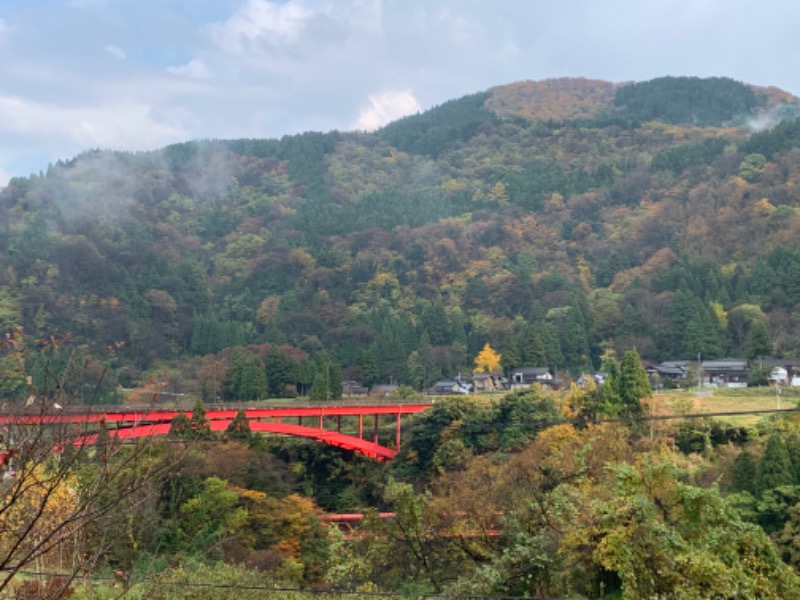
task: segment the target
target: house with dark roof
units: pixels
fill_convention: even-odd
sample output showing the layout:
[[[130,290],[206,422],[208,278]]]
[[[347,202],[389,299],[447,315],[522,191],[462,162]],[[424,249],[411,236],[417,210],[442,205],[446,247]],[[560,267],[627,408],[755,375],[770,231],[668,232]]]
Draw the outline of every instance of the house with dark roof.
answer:
[[[395,384],[376,384],[370,389],[369,394],[371,396],[382,397],[386,397],[396,392],[399,386]]]
[[[546,367],[518,367],[511,370],[509,377],[509,388],[513,390],[516,389],[525,389],[536,383],[548,388],[555,389],[560,388],[561,381],[556,379],[552,371]]]
[[[656,388],[662,386],[668,381],[676,386],[680,385],[680,381],[687,379],[689,371],[689,361],[668,361],[655,365],[648,365],[645,369],[652,387]]]
[[[699,368],[699,381],[700,385],[733,388],[746,388],[749,374],[748,363],[747,359],[721,359],[719,360],[709,360],[701,362]]]
[[[431,395],[448,395],[469,394],[470,390],[468,385],[462,382],[455,380],[442,380],[437,382],[425,392]]]
[[[369,388],[355,381],[343,381],[343,396],[347,397],[360,396],[366,396],[369,392]]]

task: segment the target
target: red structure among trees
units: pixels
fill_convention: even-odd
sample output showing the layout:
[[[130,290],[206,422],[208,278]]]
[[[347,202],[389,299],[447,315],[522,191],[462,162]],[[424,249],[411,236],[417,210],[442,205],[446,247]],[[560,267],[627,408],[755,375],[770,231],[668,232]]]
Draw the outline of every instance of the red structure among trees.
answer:
[[[430,408],[431,404],[412,404],[408,405],[374,405],[281,407],[244,409],[252,431],[304,437],[345,449],[382,461],[390,460],[397,454],[401,443],[401,415],[418,413]],[[39,425],[72,423],[85,426],[94,424],[107,426],[110,437],[126,439],[168,434],[173,418],[180,414],[191,417],[191,411],[177,410],[132,411],[122,410],[94,411],[73,410],[63,413],[0,415],[0,426],[10,424],[24,424]],[[241,409],[209,409],[205,415],[213,432],[225,431]],[[393,447],[380,444],[378,435],[380,418],[393,417],[394,433]],[[83,431],[76,439],[76,444],[93,444],[98,440],[99,431]],[[355,417],[349,425],[355,431],[343,433],[343,417]],[[367,417],[372,423],[365,423]]]

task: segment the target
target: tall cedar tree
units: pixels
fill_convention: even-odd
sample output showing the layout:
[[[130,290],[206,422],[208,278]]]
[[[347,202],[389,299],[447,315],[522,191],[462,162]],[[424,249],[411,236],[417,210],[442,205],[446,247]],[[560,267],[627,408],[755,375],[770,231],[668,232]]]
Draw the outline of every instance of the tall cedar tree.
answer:
[[[547,365],[547,357],[543,343],[539,335],[536,330],[535,326],[529,325],[525,334],[523,350],[523,356],[524,362],[527,366],[540,367]]]
[[[238,411],[236,415],[226,429],[225,432],[228,438],[232,440],[246,443],[250,441],[252,437],[252,431],[244,409]]]
[[[637,350],[635,348],[626,352],[620,365],[619,382],[619,392],[624,411],[627,416],[640,416],[643,412],[640,400],[652,394],[647,375],[643,367]]]
[[[745,491],[755,495],[756,491],[756,485],[757,465],[754,456],[748,450],[743,450],[736,458],[732,466],[731,473],[731,485],[734,490],[738,492]]]
[[[198,399],[193,409],[191,418],[190,419],[191,434],[193,439],[204,440],[213,439],[214,435],[211,429],[210,422],[206,417],[206,413],[205,408],[201,400]]]
[[[766,492],[780,486],[794,484],[793,469],[787,445],[781,435],[774,432],[768,439],[765,451],[760,461],[756,478],[756,493],[760,497]]]

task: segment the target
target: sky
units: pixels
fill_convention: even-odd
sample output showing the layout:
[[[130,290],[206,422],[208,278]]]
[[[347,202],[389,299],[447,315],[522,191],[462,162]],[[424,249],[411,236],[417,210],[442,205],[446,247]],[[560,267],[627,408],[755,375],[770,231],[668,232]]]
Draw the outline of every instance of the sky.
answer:
[[[641,81],[667,75],[724,76],[760,86],[777,86],[800,97],[800,34],[800,2],[787,0],[561,0],[207,0],[0,0],[0,187],[12,177],[39,173],[50,164],[90,149],[144,151],[194,139],[275,138],[304,131],[373,130],[390,121],[496,85],[560,77],[584,77],[618,82]]]

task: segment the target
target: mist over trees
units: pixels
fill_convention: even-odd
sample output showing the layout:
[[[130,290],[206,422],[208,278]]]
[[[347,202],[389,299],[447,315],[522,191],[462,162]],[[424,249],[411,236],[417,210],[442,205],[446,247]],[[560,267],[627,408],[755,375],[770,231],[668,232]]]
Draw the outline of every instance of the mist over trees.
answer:
[[[730,80],[667,77],[628,86],[581,79],[523,82],[456,99],[372,133],[309,132],[276,140],[199,140],[144,153],[87,152],[30,177],[13,179],[0,194],[0,414],[54,414],[72,405],[185,403],[188,413],[175,418],[167,438],[126,446],[102,423],[96,427],[97,445],[66,451],[76,432],[19,419],[0,454],[0,559],[8,576],[0,584],[22,597],[54,597],[79,589],[96,597],[189,598],[302,597],[302,590],[474,596],[800,598],[798,535],[800,524],[800,426],[795,415],[764,419],[752,428],[708,418],[641,424],[654,407],[642,361],[725,357],[797,356],[800,351],[800,198],[800,141],[796,99]],[[241,411],[223,433],[211,430],[206,403],[302,398],[334,402],[353,384],[388,384],[400,400],[443,379],[476,372],[492,376],[522,365],[550,368],[566,380],[597,368],[606,371],[605,385],[572,385],[546,394],[539,386],[487,398],[445,398],[403,424],[403,444],[390,466],[310,441],[254,434]],[[339,531],[326,521],[326,513],[363,514],[356,535]],[[777,116],[785,120],[771,129],[752,134],[746,123]]]
[[[139,386],[170,361],[173,392],[199,391],[206,400],[309,394],[325,364],[344,380],[403,383],[417,389],[470,370],[486,343],[502,356],[502,367],[543,366],[573,374],[601,367],[601,354],[612,347],[618,356],[635,347],[644,361],[734,356],[794,356],[800,347],[799,325],[790,315],[800,299],[796,184],[800,142],[791,120],[755,135],[740,125],[764,112],[784,111],[786,96],[730,80],[669,77],[623,86],[581,79],[520,83],[461,98],[391,124],[375,133],[311,132],[275,140],[217,140],[189,142],[146,153],[89,152],[47,168],[42,174],[13,180],[0,194],[0,327],[22,326],[30,333],[67,332],[108,370],[109,388]],[[335,398],[338,386],[316,394]],[[188,390],[188,381],[197,378],[201,389]]]

